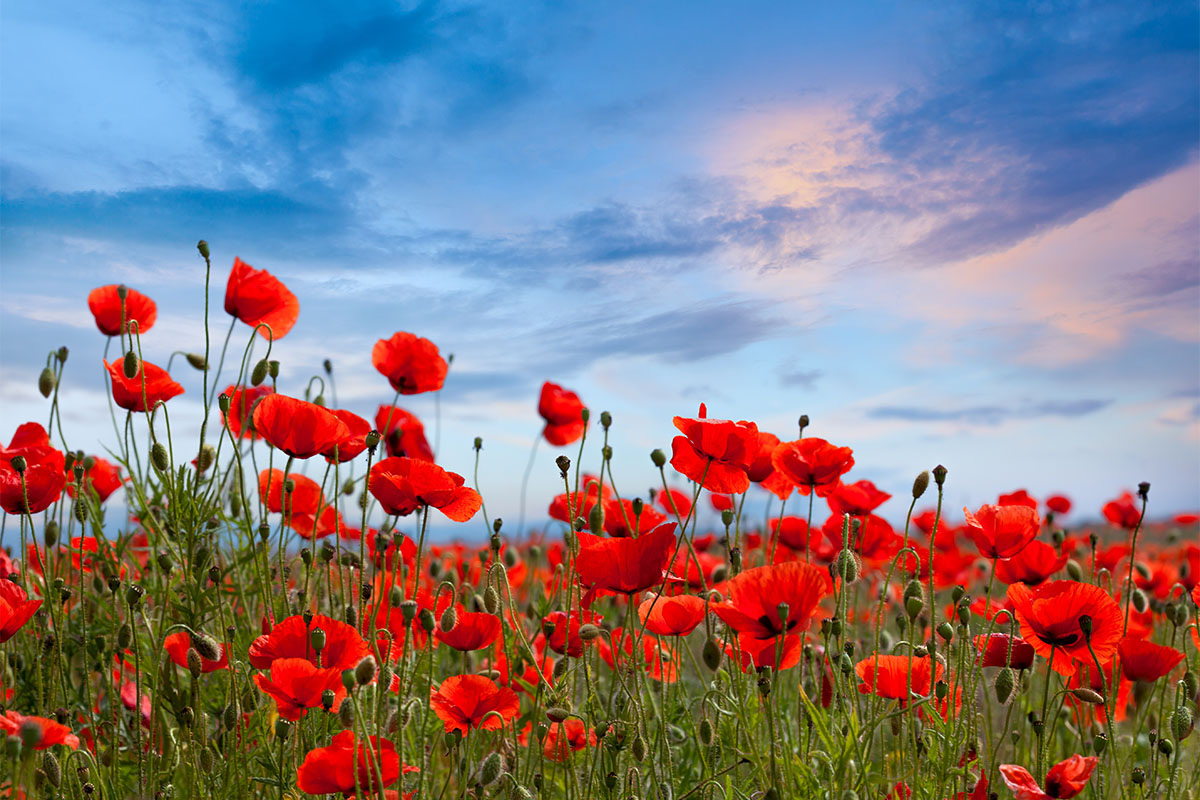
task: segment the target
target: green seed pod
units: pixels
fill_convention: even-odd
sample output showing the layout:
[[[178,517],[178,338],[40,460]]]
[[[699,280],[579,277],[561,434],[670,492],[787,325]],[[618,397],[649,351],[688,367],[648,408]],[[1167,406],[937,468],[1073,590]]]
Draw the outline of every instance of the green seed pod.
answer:
[[[331,711],[336,695],[333,689],[327,689],[322,692],[321,700],[322,708],[327,712]],[[351,673],[350,678],[353,679],[353,675],[352,671],[348,671]],[[343,682],[345,682],[345,678],[343,678]]]
[[[140,365],[137,354],[132,350],[126,352],[123,361],[123,373],[127,379],[134,379],[138,374]]]
[[[590,532],[594,535],[598,536],[603,534],[605,518],[603,507],[603,503],[596,502],[588,512],[588,527]]]
[[[935,483],[939,488],[943,487],[948,472],[947,468],[941,465],[937,465],[932,471],[933,476]]]
[[[319,654],[324,650],[327,640],[327,636],[324,630],[319,627],[311,629],[309,638],[310,644],[315,652]]]
[[[854,670],[854,665],[851,658],[848,654],[844,653],[838,658],[839,670],[845,675],[850,675]]]
[[[1083,570],[1080,564],[1073,559],[1069,559],[1066,564],[1066,570],[1069,577],[1075,581],[1082,581],[1083,577]]]
[[[128,648],[132,641],[132,629],[129,623],[125,623],[118,629],[117,640],[117,644],[118,650],[122,652]]]
[[[966,602],[962,602],[957,606],[956,611],[957,617],[960,623],[964,625],[970,623],[970,605]]]
[[[650,455],[651,459],[654,466],[661,469],[666,463],[666,457],[662,450],[658,449],[654,449]]]
[[[54,373],[51,368],[47,367],[41,371],[38,381],[38,389],[44,398],[49,398],[53,392],[56,386],[56,381]]]
[[[275,736],[282,741],[286,741],[289,737],[294,724],[290,721],[282,718],[278,718],[275,723]]]
[[[699,735],[701,743],[706,746],[711,746],[715,735],[714,728],[710,720],[705,716],[701,721],[699,727]]]
[[[377,671],[377,665],[373,656],[368,655],[358,662],[354,670],[354,675],[357,685],[364,686],[370,683],[375,678]]]
[[[1016,676],[1014,671],[1010,666],[1005,666],[1000,669],[995,678],[994,687],[997,699],[1000,704],[1005,704],[1011,696],[1016,685]]]
[[[702,650],[702,659],[705,665],[709,670],[714,672],[720,667],[723,655],[722,650],[715,640],[710,637],[706,641]]]
[[[1148,601],[1144,592],[1140,588],[1133,590],[1132,599],[1132,606],[1140,613],[1144,613],[1148,605]]]
[[[569,470],[571,465],[571,461],[570,458],[564,455],[559,455],[556,459],[555,463],[560,471],[562,477],[565,477]]]
[[[260,359],[255,365],[252,371],[250,381],[252,385],[256,387],[262,384],[266,379],[268,371],[268,365],[266,359]]]
[[[433,614],[431,610],[427,608],[421,609],[418,617],[423,630],[428,634],[432,634],[436,626]]]
[[[160,442],[155,442],[151,449],[151,459],[153,464],[158,471],[165,474],[170,473],[170,466],[169,455],[166,447]]]
[[[200,255],[207,260],[210,258],[210,250],[208,242],[205,240],[200,240],[197,244],[197,248]]]
[[[186,353],[185,357],[188,363],[195,369],[199,371],[206,371],[208,366],[206,358],[203,355],[194,353]]]
[[[62,775],[60,764],[54,754],[48,749],[43,752],[43,761],[42,768],[50,785],[56,788],[61,787]]]
[[[499,752],[491,752],[483,762],[480,769],[479,777],[479,781],[482,785],[487,786],[495,782],[499,777],[503,769],[504,765],[502,757]]]
[[[640,763],[644,760],[647,754],[647,745],[645,740],[640,733],[635,738],[631,747],[631,753],[634,759]]]
[[[950,623],[944,621],[937,626],[937,633],[945,642],[950,642],[953,636],[953,628]]]
[[[52,519],[47,521],[43,533],[43,537],[47,547],[52,548],[58,543],[60,528],[58,521]],[[5,578],[8,576],[0,576]]]
[[[1097,755],[1101,755],[1106,751],[1108,744],[1107,736],[1101,732],[1094,737],[1092,742],[1093,750]]]
[[[929,471],[922,471],[914,481],[912,489],[912,495],[914,499],[920,498],[926,491],[930,482],[931,477]]]
[[[280,371],[280,362],[277,360],[270,360],[268,363],[268,373],[272,379],[277,379]],[[323,405],[323,399],[318,396],[317,400],[322,400],[322,403],[315,403],[318,405]]]
[[[1157,746],[1159,752],[1168,757],[1172,756],[1174,751],[1174,744],[1171,739],[1165,737],[1158,739]]]
[[[906,612],[910,618],[915,620],[920,614],[924,607],[924,603],[922,599],[914,596],[906,598],[904,603]]]
[[[1141,786],[1145,780],[1145,770],[1141,767],[1134,767],[1131,773],[1130,778],[1131,784]]]
[[[1097,692],[1089,688],[1080,687],[1073,689],[1070,693],[1078,700],[1095,705],[1104,705],[1105,701],[1103,696]]]

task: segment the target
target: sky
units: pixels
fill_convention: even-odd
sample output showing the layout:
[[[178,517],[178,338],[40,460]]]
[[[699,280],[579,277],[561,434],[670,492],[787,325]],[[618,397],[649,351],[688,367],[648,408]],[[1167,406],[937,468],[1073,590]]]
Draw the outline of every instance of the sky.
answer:
[[[300,321],[272,352],[282,362],[279,390],[299,395],[327,357],[333,362],[338,404],[369,417],[392,393],[369,361],[372,343],[401,329],[429,338],[454,359],[440,402],[439,463],[472,477],[474,436],[483,437],[479,484],[491,515],[517,519],[521,476],[540,425],[535,404],[544,379],[575,389],[595,414],[608,409],[618,489],[643,496],[658,480],[647,453],[671,445],[674,415],[747,419],[787,440],[807,413],[812,434],[855,449],[854,472],[897,496],[880,511],[902,522],[913,476],[940,463],[948,467],[947,507],[978,506],[1016,488],[1074,498],[1077,519],[1095,518],[1106,499],[1149,480],[1152,514],[1200,510],[1200,17],[1193,3],[1001,2],[694,3],[30,2],[11,0],[0,15],[0,434],[49,414],[36,382],[50,349],[71,348],[61,391],[68,444],[97,454],[113,446],[100,360],[105,344],[85,306],[90,289],[122,282],[156,299],[160,321],[142,340],[146,359],[162,365],[174,350],[203,351],[205,272],[194,243],[206,238],[213,252],[211,335],[219,343],[230,324],[220,304],[234,256],[281,278],[301,300]],[[177,437],[193,436],[202,413],[200,376],[177,357],[172,371],[188,392],[170,403]],[[539,524],[558,483],[554,448],[541,444],[529,493],[530,522]],[[435,428],[435,400],[422,394],[401,403]],[[476,536],[484,526],[441,522],[440,535]],[[233,346],[244,348],[250,329],[238,325]]]

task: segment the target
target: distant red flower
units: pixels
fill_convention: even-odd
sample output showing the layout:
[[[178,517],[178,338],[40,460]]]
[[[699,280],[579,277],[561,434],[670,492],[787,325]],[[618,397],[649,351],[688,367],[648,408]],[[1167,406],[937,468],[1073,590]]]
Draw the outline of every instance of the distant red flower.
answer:
[[[903,537],[899,535],[887,520],[875,514],[870,514],[863,518],[857,534],[851,534],[850,547],[861,556],[863,560],[875,564],[881,564],[890,560],[903,547]],[[832,553],[841,549],[842,541],[843,518],[833,517],[823,527],[823,531],[830,541]]]
[[[750,481],[747,472],[758,453],[759,432],[753,422],[708,419],[706,406],[701,403],[698,418],[674,417],[674,425],[685,435],[673,437],[671,467],[692,480],[703,483],[703,487],[713,492],[728,493],[740,493],[747,489]]]
[[[1038,508],[1038,502],[1024,489],[1020,489],[1008,494],[1001,494],[998,499],[997,504],[1001,506],[1018,505],[1026,506],[1032,508],[1036,511]]]
[[[122,361],[111,363],[103,361],[110,377],[113,398],[117,405],[128,411],[143,412],[153,408],[160,402],[165,402],[185,392],[183,387],[172,379],[167,371],[147,361],[141,361],[137,372],[133,378],[126,378]]]
[[[780,443],[773,452],[772,462],[776,470],[803,494],[807,495],[814,490],[819,497],[827,497],[839,482],[842,475],[849,471],[855,464],[851,448],[834,446],[824,439],[809,437],[803,439]]]
[[[416,458],[430,462],[434,462],[434,455],[425,435],[424,426],[415,415],[397,407],[381,405],[375,418],[375,428],[383,437],[389,456]]]
[[[119,467],[98,456],[90,456],[91,466],[87,468],[85,459],[84,487],[87,493],[93,496],[101,503],[105,502],[113,493],[123,485],[124,480],[121,476]],[[69,497],[75,497],[75,488],[73,482],[68,482],[66,486]]]
[[[678,636],[690,634],[706,617],[706,603],[704,599],[693,595],[661,596],[652,595],[638,606],[638,614],[647,631],[660,636]]]
[[[1068,555],[1059,552],[1051,545],[1036,539],[1027,544],[1024,548],[1011,558],[1000,560],[996,563],[996,576],[1002,581],[1009,584],[1021,582],[1030,585],[1036,585],[1041,583],[1064,567],[1068,559]]]
[[[295,458],[306,459],[317,455],[350,438],[350,431],[346,424],[329,410],[316,404],[279,394],[269,394],[260,400],[254,410],[253,417],[254,429],[268,444]]]
[[[964,507],[966,522],[965,532],[975,544],[983,557],[991,559],[1011,558],[1021,552],[1037,535],[1041,528],[1041,520],[1036,510],[1024,505],[982,505],[974,515]]]
[[[165,637],[164,648],[173,662],[178,666],[186,668],[188,666],[187,659],[187,652],[191,647],[191,637],[187,632],[181,631]],[[218,645],[221,655],[220,660],[210,660],[201,656],[201,673],[207,673],[228,668],[228,652],[223,643]]]
[[[263,327],[257,330],[262,337],[277,340],[285,336],[294,326],[299,314],[299,303],[294,294],[278,279],[265,270],[255,269],[236,257],[227,284],[224,306],[227,313],[253,327],[263,323],[271,328],[269,334]]]
[[[974,640],[976,649],[979,653],[978,662],[982,667],[995,667],[1007,665],[1017,669],[1028,669],[1033,665],[1035,654],[1034,648],[1019,637],[1011,637],[1011,656],[1010,652],[1010,637],[1006,634],[995,633],[987,636],[977,635]]]
[[[1172,520],[1176,525],[1187,526],[1192,525],[1200,521],[1200,514],[1192,512],[1184,512],[1176,515]]]
[[[430,340],[405,332],[396,332],[391,338],[378,340],[372,351],[372,363],[379,372],[386,377],[397,392],[407,395],[436,391],[442,389],[449,365],[440,355],[437,346]]]
[[[838,515],[847,514],[858,517],[870,514],[892,496],[888,493],[881,491],[869,480],[860,480],[852,484],[843,483],[839,481],[827,495],[826,499],[832,512]]]
[[[543,754],[546,759],[557,762],[564,762],[573,752],[597,746],[597,737],[594,729],[587,727],[579,718],[571,717],[559,723],[554,723],[550,725],[543,744]]]
[[[36,716],[25,716],[13,710],[8,710],[0,719],[0,731],[6,735],[19,735],[22,726],[27,723],[31,723],[37,726],[41,731],[40,741],[34,746],[34,750],[44,750],[57,745],[64,745],[72,749],[77,749],[79,745],[79,738],[66,726],[52,720]]]
[[[435,637],[443,643],[459,651],[469,651],[478,650],[489,646],[495,642],[501,631],[501,619],[492,614],[481,612],[458,613],[456,624],[449,632],[443,631],[439,628],[435,630]]]
[[[829,592],[829,578],[823,570],[806,562],[789,562],[749,569],[730,579],[727,585],[728,602],[712,604],[711,610],[735,631],[761,639],[773,639],[777,636],[806,629],[819,603]],[[790,606],[786,623],[779,618],[778,606],[785,601]]]
[[[95,319],[98,329],[107,336],[116,336],[122,333],[122,318],[129,329],[129,322],[136,322],[135,332],[144,333],[152,328],[156,320],[157,310],[153,300],[137,291],[126,287],[126,296],[124,300],[124,312],[119,294],[120,286],[115,284],[100,287],[91,291],[88,297],[88,306]]]
[[[398,781],[402,774],[418,771],[417,767],[403,766],[392,742],[372,736],[366,744],[357,741],[353,730],[344,730],[334,736],[329,746],[310,750],[297,772],[297,788],[306,793],[314,795],[339,794],[348,797],[354,794],[357,786],[366,796],[373,797],[384,787],[390,786]]]
[[[596,593],[602,590],[622,594],[630,594],[661,586],[676,545],[675,531],[677,523],[667,523],[636,538],[602,538],[583,531],[578,533],[580,548],[575,564],[580,583],[589,589],[581,602],[588,607]]]
[[[692,506],[692,496],[674,488],[669,488],[658,492],[655,499],[659,506],[668,514],[673,516],[677,513],[681,518],[687,516]]]
[[[589,610],[572,610],[568,626],[567,613],[556,610],[542,619],[542,628],[546,635],[546,645],[555,652],[577,658],[583,655],[585,644],[579,634],[580,627],[584,624],[600,625],[604,617]]]
[[[806,545],[815,550],[825,539],[822,530],[818,528],[809,529],[807,521],[803,518],[792,516],[786,516],[781,519],[777,518],[770,520],[770,528],[773,535],[778,534],[779,542],[791,549],[802,552],[806,549]]]
[[[286,479],[292,482],[294,489],[288,494],[287,505],[288,517],[300,514],[316,514],[318,506],[324,501],[320,486],[309,477],[296,473],[289,473]],[[284,471],[278,469],[262,470],[259,476],[259,495],[270,513],[284,513]]]
[[[774,472],[774,467],[772,463],[772,455],[775,447],[779,445],[781,440],[773,434],[766,432],[760,431],[757,450],[747,469],[747,476],[751,482],[761,483],[769,478]]]
[[[1103,515],[1112,525],[1129,530],[1136,528],[1140,520],[1141,512],[1135,503],[1133,495],[1125,491],[1121,496],[1105,504],[1102,509]]]
[[[437,689],[431,689],[430,707],[444,723],[446,732],[458,730],[465,736],[471,729],[486,730],[495,730],[510,722],[519,712],[519,698],[513,690],[499,686],[488,677],[473,674],[452,676],[445,679]]]
[[[1091,618],[1092,630],[1090,642],[1096,658],[1102,663],[1111,659],[1122,636],[1123,619],[1117,602],[1101,587],[1069,580],[1060,580],[1029,587],[1019,583],[1010,585],[1006,593],[1020,625],[1022,638],[1034,647],[1039,655],[1049,658],[1052,649],[1056,652],[1053,668],[1061,674],[1069,676],[1074,669],[1071,659],[1090,663],[1093,658],[1088,649],[1088,641],[1079,623],[1080,616]]]
[[[231,384],[224,392],[230,399],[230,406],[228,414],[223,414],[223,422],[235,439],[243,438],[254,439],[258,438],[253,426],[253,413],[259,401],[267,395],[274,393],[274,389],[268,385],[264,384],[257,387],[238,387]]]
[[[584,407],[577,394],[547,380],[542,387],[538,407],[538,413],[546,422],[542,434],[549,443],[556,446],[564,446],[578,441],[582,436],[586,427],[581,415]]]
[[[367,644],[355,628],[339,620],[318,614],[313,617],[310,626],[306,627],[303,617],[299,615],[286,618],[272,628],[268,634],[257,637],[250,647],[248,655],[251,665],[257,669],[270,669],[274,661],[285,658],[305,658],[314,666],[318,666],[318,655],[311,645],[310,636],[312,629],[319,628],[326,634],[326,644],[320,655],[320,667],[340,670],[353,668],[370,652]]]
[[[604,529],[611,537],[625,537],[634,536],[643,531],[649,531],[666,521],[667,517],[647,505],[643,505],[641,516],[634,514],[632,501],[624,498],[619,502],[615,499],[604,500]]]
[[[366,436],[372,429],[371,423],[358,415],[343,409],[335,409],[330,412],[344,423],[349,433],[345,438],[322,451],[328,462],[345,463],[359,456],[366,448]]]
[[[21,629],[41,606],[43,601],[39,599],[29,599],[28,595],[24,589],[4,576],[0,578],[0,644],[9,640]]]
[[[407,515],[424,506],[437,508],[450,519],[461,523],[471,519],[481,507],[481,498],[475,490],[464,486],[465,479],[456,473],[446,471],[431,462],[413,458],[387,458],[375,464],[370,471],[369,490],[388,514]]]
[[[797,634],[789,634],[782,637],[782,646],[777,650],[777,638],[763,639],[757,638],[751,633],[739,633],[736,637],[736,648],[727,642],[723,647],[726,654],[737,663],[743,672],[748,672],[753,669],[774,668],[781,670],[789,669],[799,664],[803,651],[803,637]],[[777,666],[776,662],[777,651],[779,656]]]
[[[638,662],[650,679],[664,683],[672,683],[677,680],[678,672],[677,665],[655,636],[645,633],[641,638],[642,654]],[[611,631],[611,646],[608,639],[603,637],[597,640],[597,651],[603,661],[613,670],[619,670],[633,659],[634,646],[634,636],[630,634],[621,626]]]
[[[1122,672],[1125,678],[1132,681],[1140,681],[1153,682],[1171,673],[1184,659],[1183,653],[1170,647],[1159,645],[1147,640],[1126,636],[1118,643],[1118,652],[1120,656]]]
[[[1083,757],[1077,754],[1053,766],[1046,775],[1045,791],[1038,785],[1036,780],[1024,767],[1017,765],[1000,765],[999,770],[1005,783],[1014,794],[1015,800],[1046,800],[1051,797],[1060,800],[1076,796],[1083,791],[1099,761],[1097,756]]]
[[[1045,503],[1048,509],[1058,515],[1066,515],[1072,509],[1072,503],[1070,499],[1063,495],[1053,495],[1046,499]]]
[[[712,507],[719,512],[732,509],[734,504],[733,497],[727,494],[710,493],[709,497]]]
[[[322,695],[327,690],[334,690],[334,699],[331,710],[336,711],[347,693],[341,679],[341,670],[336,668],[317,668],[306,658],[278,658],[271,663],[269,678],[257,673],[254,680],[259,689],[276,701],[278,714],[283,718],[294,721],[305,715],[309,709],[322,707]]]
[[[930,657],[911,657],[907,655],[880,655],[876,654],[858,662],[854,668],[861,682],[858,689],[861,694],[873,694],[880,697],[901,700],[902,706],[909,700],[909,690],[919,695],[932,694],[934,682],[942,677],[943,665]]]

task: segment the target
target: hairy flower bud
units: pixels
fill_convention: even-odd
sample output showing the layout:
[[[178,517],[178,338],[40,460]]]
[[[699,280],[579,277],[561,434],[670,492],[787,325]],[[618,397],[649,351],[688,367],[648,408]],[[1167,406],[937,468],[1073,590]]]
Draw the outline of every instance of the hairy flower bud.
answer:
[[[266,379],[268,371],[268,364],[266,359],[260,359],[255,365],[251,373],[250,381],[252,386],[256,387],[262,384]]]
[[[41,371],[38,381],[38,389],[44,398],[49,398],[53,392],[56,386],[56,379],[53,371],[50,367],[46,367]]]
[[[140,366],[138,356],[133,350],[128,350],[123,359],[123,371],[126,378],[133,379],[138,374]]]
[[[154,466],[160,473],[169,473],[170,469],[170,463],[168,449],[160,442],[156,442],[152,445],[151,452],[151,459]]]
[[[912,495],[914,499],[920,498],[926,491],[930,482],[930,475],[929,471],[922,471],[915,479],[912,488]]]
[[[502,757],[499,752],[491,752],[483,762],[480,768],[480,774],[479,781],[482,785],[487,786],[495,782],[499,777],[503,769],[504,765]]]

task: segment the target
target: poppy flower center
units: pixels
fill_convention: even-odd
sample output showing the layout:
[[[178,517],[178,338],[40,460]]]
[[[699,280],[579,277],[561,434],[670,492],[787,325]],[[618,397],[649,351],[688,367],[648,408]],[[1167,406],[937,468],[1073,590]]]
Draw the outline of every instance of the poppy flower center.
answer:
[[[1075,644],[1080,640],[1082,632],[1077,626],[1070,626],[1061,625],[1049,627],[1042,632],[1038,633],[1038,637],[1044,642],[1054,647],[1069,647]]]
[[[777,635],[786,633],[793,629],[799,622],[798,620],[789,620],[781,630],[778,622],[774,620],[767,614],[763,614],[757,621],[764,626],[763,627]]]

